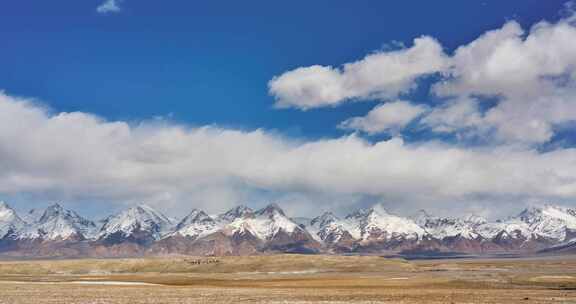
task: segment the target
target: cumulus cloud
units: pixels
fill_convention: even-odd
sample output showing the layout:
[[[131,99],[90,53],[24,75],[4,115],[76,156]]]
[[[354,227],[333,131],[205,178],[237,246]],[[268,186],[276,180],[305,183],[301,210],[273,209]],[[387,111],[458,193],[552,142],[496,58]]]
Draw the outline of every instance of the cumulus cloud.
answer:
[[[558,131],[576,120],[576,26],[573,1],[565,6],[564,17],[555,23],[542,21],[525,30],[515,21],[506,22],[501,28],[488,31],[473,41],[460,46],[450,55],[444,54],[442,46],[434,38],[426,37],[415,39],[413,47],[391,52],[381,52],[370,55],[359,61],[345,64],[341,67],[319,66],[302,67],[285,73],[271,80],[269,84],[270,92],[275,98],[277,107],[293,107],[304,109],[326,106],[335,106],[345,101],[372,98],[392,99],[414,87],[418,76],[439,72],[443,77],[432,86],[432,93],[440,97],[443,102],[432,104],[428,116],[421,120],[423,127],[429,127],[434,132],[483,137],[486,141],[532,145],[550,142]],[[340,127],[374,133],[386,130],[390,117],[380,119],[389,112],[382,108],[376,108],[364,117],[355,117],[344,122]],[[495,105],[487,105],[486,100],[495,101]],[[403,126],[401,121],[394,129]]]
[[[182,208],[201,207],[218,211],[236,203],[251,203],[259,192],[276,193],[288,203],[299,197],[320,197],[324,194],[343,199],[339,204],[351,204],[356,201],[342,198],[368,196],[385,197],[393,202],[455,202],[481,196],[503,199],[508,197],[566,199],[576,198],[576,149],[566,149],[543,153],[529,149],[496,148],[486,149],[466,149],[436,142],[409,144],[398,138],[372,143],[354,135],[330,139],[303,141],[282,137],[262,130],[244,131],[214,127],[193,128],[166,122],[142,122],[135,125],[120,121],[107,121],[85,112],[54,113],[27,99],[17,98],[2,94],[0,100],[0,192],[5,195],[27,193],[76,201],[89,200],[114,202],[146,201],[152,204]],[[330,201],[315,200],[314,208],[327,209]]]
[[[563,20],[555,24],[541,22],[533,26],[530,32],[526,34],[519,24],[513,21],[506,23],[502,28],[488,32],[469,44],[457,49],[452,59],[452,68],[449,73],[453,80],[437,86],[436,91],[442,95],[459,94],[476,94],[518,96],[528,96],[553,91],[557,84],[554,78],[573,73],[576,67],[576,55],[574,51],[576,47],[576,27]]]
[[[97,12],[103,14],[117,13],[121,11],[119,4],[121,0],[105,0],[104,2],[99,5],[96,9]]]
[[[341,67],[322,66],[318,65],[298,68],[273,78],[269,83],[269,92],[276,98],[276,106],[282,108],[292,107],[307,110],[305,109],[337,105],[345,101],[370,98],[394,98],[399,94],[413,88],[414,80],[420,76],[441,71],[446,67],[446,59],[441,46],[436,40],[430,37],[424,36],[414,40],[414,44],[412,47],[389,52],[384,51],[371,54],[358,61],[345,64]]]
[[[366,116],[360,117],[353,117],[342,122],[339,127],[343,129],[349,129],[363,131],[369,134],[375,134],[384,132],[389,133],[396,133],[402,129],[412,121],[426,111],[426,107],[419,105],[414,105],[409,102],[398,100],[400,101],[391,102],[379,105],[370,111]]]
[[[576,23],[576,1],[572,0],[565,3],[564,8],[565,9],[561,12],[564,16],[567,22],[572,23],[572,24]]]
[[[288,71],[269,81],[269,89],[279,107],[306,109],[338,105],[344,102],[371,98],[396,101],[381,104],[362,117],[353,117],[341,123],[339,127],[373,134],[383,132],[391,134],[391,140],[370,142],[356,135],[316,140],[298,140],[262,130],[245,131],[212,126],[192,127],[160,120],[137,122],[111,121],[83,112],[62,113],[54,112],[29,99],[0,94],[0,193],[7,195],[27,194],[64,200],[122,202],[142,201],[177,208],[201,207],[215,212],[235,204],[274,199],[286,203],[289,210],[328,209],[325,205],[335,204],[344,209],[368,196],[403,205],[448,202],[452,209],[459,202],[514,202],[542,199],[565,202],[576,199],[576,148],[558,148],[548,152],[538,151],[538,144],[549,142],[559,129],[576,120],[576,30],[573,13],[568,5],[566,17],[555,23],[541,22],[526,30],[513,20],[446,55],[440,43],[429,37],[416,38],[410,48],[371,54],[360,60],[337,67],[315,65]],[[481,137],[492,145],[470,147],[465,140],[454,144],[426,139],[406,143],[398,136],[401,130],[414,121],[433,132],[457,134],[458,138]],[[433,93],[440,97],[426,107],[397,99],[399,95],[410,91],[418,77],[439,72],[443,78],[433,86]],[[117,1],[108,0],[109,12],[119,9]]]
[[[434,91],[441,96],[457,96],[456,104],[451,104],[452,108],[467,109],[460,118],[455,118],[455,112],[442,110],[432,112],[433,117],[426,120],[430,124],[439,121],[449,122],[453,130],[477,126],[479,131],[484,131],[488,128],[493,129],[496,140],[504,142],[519,142],[531,144],[548,142],[555,135],[555,129],[568,122],[576,120],[576,28],[567,18],[555,23],[541,22],[533,26],[527,34],[515,21],[506,23],[502,28],[488,32],[469,44],[459,47],[452,58],[451,69],[447,72],[448,80],[435,85]],[[499,100],[498,104],[484,113],[472,109],[471,100],[482,104],[483,96],[497,96]]]
[[[444,133],[466,132],[474,129],[476,132],[478,128],[482,127],[482,116],[475,101],[470,98],[465,98],[461,99],[453,100],[436,107],[425,116],[421,121],[422,124],[428,126],[433,132]]]

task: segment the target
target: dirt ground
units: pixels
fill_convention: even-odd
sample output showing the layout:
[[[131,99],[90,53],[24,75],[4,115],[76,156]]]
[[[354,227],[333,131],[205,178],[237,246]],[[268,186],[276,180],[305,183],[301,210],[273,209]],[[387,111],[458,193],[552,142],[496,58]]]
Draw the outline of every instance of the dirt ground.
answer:
[[[410,262],[378,257],[355,257],[279,255],[275,256],[208,258],[179,257],[144,259],[33,261],[0,261],[0,303],[72,303],[85,304],[108,303],[576,303],[576,256],[514,259],[476,259],[432,260]]]

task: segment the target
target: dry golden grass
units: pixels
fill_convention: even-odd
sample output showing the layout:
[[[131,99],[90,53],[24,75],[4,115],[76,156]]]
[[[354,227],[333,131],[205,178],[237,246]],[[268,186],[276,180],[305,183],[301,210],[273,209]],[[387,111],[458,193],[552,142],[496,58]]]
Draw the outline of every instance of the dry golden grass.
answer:
[[[576,303],[576,258],[511,259],[491,260],[453,260],[409,262],[375,257],[357,257],[281,255],[277,256],[235,257],[216,258],[218,262],[204,258],[181,257],[173,258],[123,259],[109,260],[13,261],[0,262],[0,303],[18,304],[23,303],[283,303],[542,303]],[[136,282],[135,285],[111,285],[119,282]],[[143,283],[154,285],[137,285]]]
[[[394,269],[409,270],[413,268],[412,264],[400,259],[386,259],[374,256],[338,256],[316,255],[269,255],[265,256],[222,257],[213,258],[199,257],[142,258],[126,259],[84,259],[62,260],[1,261],[0,262],[0,274],[42,275],[55,274],[125,273],[205,273],[274,272],[304,272],[308,271],[335,272],[370,272]]]

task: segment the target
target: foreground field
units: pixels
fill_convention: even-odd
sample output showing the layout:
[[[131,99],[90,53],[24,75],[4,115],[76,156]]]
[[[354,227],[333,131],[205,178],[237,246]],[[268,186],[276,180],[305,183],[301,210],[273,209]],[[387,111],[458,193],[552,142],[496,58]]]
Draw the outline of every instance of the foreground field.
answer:
[[[279,255],[273,256],[211,258],[176,257],[172,258],[93,260],[31,261],[0,261],[0,303],[224,303],[476,303],[576,303],[576,257],[553,257],[533,259],[494,259],[446,260],[407,262],[402,260],[368,257]]]

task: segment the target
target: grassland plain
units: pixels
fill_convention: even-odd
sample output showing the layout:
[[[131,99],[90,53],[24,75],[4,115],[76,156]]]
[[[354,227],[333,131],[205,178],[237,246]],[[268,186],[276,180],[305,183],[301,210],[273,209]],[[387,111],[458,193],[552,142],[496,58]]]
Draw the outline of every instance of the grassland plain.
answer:
[[[129,259],[97,259],[6,261],[0,261],[0,303],[72,303],[76,304],[99,303],[576,303],[576,256],[503,259],[466,259],[409,261],[370,256],[270,255],[245,257],[172,257]]]

